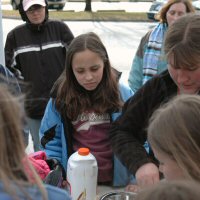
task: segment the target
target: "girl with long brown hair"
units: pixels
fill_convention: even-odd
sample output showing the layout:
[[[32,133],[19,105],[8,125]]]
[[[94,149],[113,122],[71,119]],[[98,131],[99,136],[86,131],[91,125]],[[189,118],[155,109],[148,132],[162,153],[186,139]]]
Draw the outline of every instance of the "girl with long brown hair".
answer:
[[[120,114],[123,103],[132,95],[131,89],[119,82],[119,72],[112,68],[110,62],[106,49],[99,37],[94,33],[86,33],[75,38],[70,45],[67,54],[67,59],[65,70],[55,85],[53,90],[52,97],[47,106],[42,122],[40,130],[41,144],[43,148],[49,157],[53,157],[59,160],[66,170],[68,157],[80,147],[86,147],[90,149],[92,154],[96,157],[98,164],[98,184],[104,184],[125,185],[130,181],[126,170],[113,154],[110,144],[108,132],[112,121]]]

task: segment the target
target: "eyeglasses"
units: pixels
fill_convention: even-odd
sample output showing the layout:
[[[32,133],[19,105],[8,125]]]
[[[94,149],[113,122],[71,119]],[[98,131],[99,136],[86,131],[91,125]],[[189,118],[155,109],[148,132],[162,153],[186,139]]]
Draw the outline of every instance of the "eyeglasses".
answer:
[[[41,12],[42,11],[44,7],[40,5],[34,5],[30,7],[26,12],[30,14],[34,13],[36,11],[37,12]]]

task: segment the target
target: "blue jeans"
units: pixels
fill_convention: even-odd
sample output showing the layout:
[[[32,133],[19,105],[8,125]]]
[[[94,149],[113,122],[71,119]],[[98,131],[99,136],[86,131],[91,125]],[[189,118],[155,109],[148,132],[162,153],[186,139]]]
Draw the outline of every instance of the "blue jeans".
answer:
[[[38,151],[40,150],[39,147],[39,129],[41,124],[41,120],[39,119],[34,119],[27,117],[27,119],[28,127],[29,127],[33,142],[34,151]]]

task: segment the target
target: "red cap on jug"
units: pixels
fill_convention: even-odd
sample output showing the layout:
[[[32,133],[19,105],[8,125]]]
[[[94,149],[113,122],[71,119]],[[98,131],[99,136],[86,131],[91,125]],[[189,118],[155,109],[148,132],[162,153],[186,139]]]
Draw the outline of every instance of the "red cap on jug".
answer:
[[[88,155],[90,152],[91,151],[87,148],[79,148],[78,150],[78,154],[84,156]]]

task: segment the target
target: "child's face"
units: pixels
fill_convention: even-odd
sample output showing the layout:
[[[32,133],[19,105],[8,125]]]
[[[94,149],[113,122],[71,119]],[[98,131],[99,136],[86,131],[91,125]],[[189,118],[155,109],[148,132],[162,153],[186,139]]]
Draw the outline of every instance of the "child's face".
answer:
[[[167,154],[163,153],[152,147],[153,151],[155,156],[159,162],[159,171],[162,172],[166,180],[170,181],[175,180],[179,180],[184,179],[184,175],[183,175],[182,171],[178,165],[176,161],[169,157]]]
[[[98,54],[91,51],[87,49],[81,52],[75,53],[72,60],[72,69],[75,76],[78,82],[81,86],[87,90],[91,91],[95,89],[99,84],[101,81],[103,76],[104,64],[104,63],[102,59]]]

